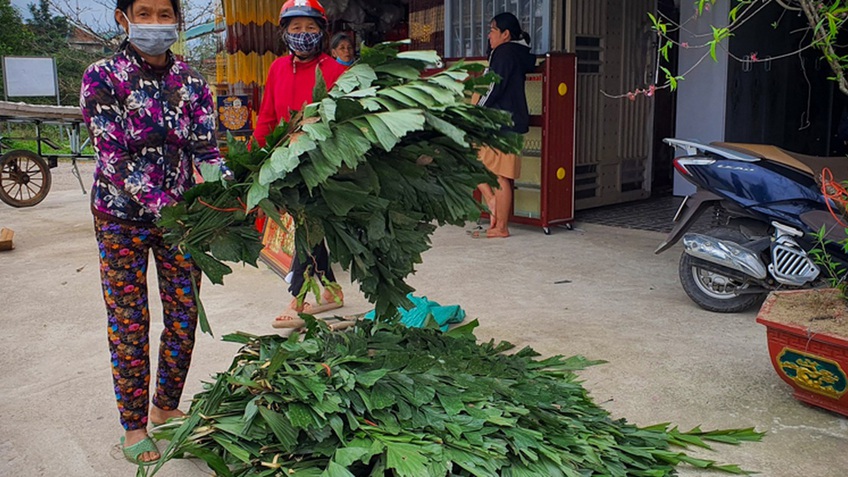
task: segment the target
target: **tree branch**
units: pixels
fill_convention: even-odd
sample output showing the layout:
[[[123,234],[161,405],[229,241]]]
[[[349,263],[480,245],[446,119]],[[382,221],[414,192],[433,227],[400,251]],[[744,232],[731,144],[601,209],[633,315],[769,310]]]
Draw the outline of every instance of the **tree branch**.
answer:
[[[833,72],[840,91],[844,94],[848,96],[848,82],[845,77],[844,66],[834,49],[834,45],[824,27],[826,20],[820,13],[818,8],[821,2],[818,0],[799,0],[802,9],[808,20],[809,25],[813,28],[814,43],[823,53],[825,59]]]

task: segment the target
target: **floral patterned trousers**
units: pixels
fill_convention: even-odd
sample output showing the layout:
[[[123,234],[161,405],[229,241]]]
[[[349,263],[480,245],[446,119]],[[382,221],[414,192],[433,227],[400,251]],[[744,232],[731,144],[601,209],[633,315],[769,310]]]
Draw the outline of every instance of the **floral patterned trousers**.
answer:
[[[149,362],[149,318],[147,280],[148,257],[152,249],[155,261],[164,316],[164,326],[159,347],[158,370],[153,404],[164,410],[172,410],[178,407],[191,358],[198,313],[191,282],[193,274],[199,288],[201,274],[189,256],[181,254],[177,249],[164,243],[161,229],[154,226],[132,225],[110,221],[95,217],[95,229],[100,255],[100,270],[108,320],[108,333],[114,386],[121,422],[126,430],[146,428],[148,417],[150,369]]]

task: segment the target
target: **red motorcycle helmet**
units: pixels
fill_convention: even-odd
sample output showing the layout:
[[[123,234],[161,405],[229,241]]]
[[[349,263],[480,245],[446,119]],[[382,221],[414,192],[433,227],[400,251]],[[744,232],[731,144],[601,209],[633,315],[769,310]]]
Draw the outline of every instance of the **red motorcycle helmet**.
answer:
[[[327,21],[324,7],[316,0],[287,0],[282,7],[280,13],[280,24],[282,25],[292,18],[297,17],[308,17],[313,18],[318,21],[320,25],[326,25]]]

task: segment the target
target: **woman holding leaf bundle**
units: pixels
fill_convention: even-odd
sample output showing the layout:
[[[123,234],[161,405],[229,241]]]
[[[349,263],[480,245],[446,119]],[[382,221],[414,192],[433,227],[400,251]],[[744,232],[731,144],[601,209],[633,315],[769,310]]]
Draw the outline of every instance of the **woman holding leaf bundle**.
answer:
[[[190,255],[163,241],[163,229],[155,225],[165,207],[177,203],[194,183],[194,165],[206,164],[227,173],[216,146],[214,108],[210,91],[203,78],[168,49],[178,38],[179,0],[116,0],[115,20],[129,35],[114,57],[93,63],[83,75],[80,100],[82,112],[92,138],[96,154],[96,166],[91,196],[96,236],[100,253],[100,269],[108,319],[108,334],[115,394],[125,435],[121,438],[124,456],[133,463],[148,465],[159,458],[159,452],[147,433],[148,421],[156,424],[183,415],[178,406],[191,359],[198,313],[196,296],[201,275]],[[149,317],[146,275],[150,250],[154,255],[164,315],[164,328],[159,346],[158,370],[152,404],[149,398]]]
[[[513,14],[505,12],[495,16],[491,22],[488,37],[491,49],[488,72],[493,72],[500,76],[500,82],[491,84],[487,93],[480,98],[478,105],[502,110],[512,114],[513,126],[503,126],[503,130],[524,134],[529,131],[529,115],[525,91],[525,75],[534,68],[536,59],[530,52],[529,35],[522,31],[519,21]],[[513,202],[513,181],[520,176],[520,157],[515,154],[508,154],[490,147],[480,147],[479,158],[489,170],[498,176],[498,190],[493,190],[489,184],[480,184],[478,188],[490,212],[490,227],[483,236],[479,231],[471,235],[475,238],[503,238],[509,236],[508,224]]]
[[[283,39],[291,54],[274,61],[270,68],[254,135],[260,146],[266,147],[266,138],[281,121],[289,121],[293,113],[301,110],[304,105],[312,101],[318,70],[328,90],[332,88],[336,81],[347,68],[325,53],[329,41],[324,7],[315,0],[288,0],[283,6],[280,13],[280,23],[283,33]],[[295,256],[287,280],[290,284],[289,290],[294,297],[287,310],[274,321],[274,327],[291,327],[300,323],[296,313],[303,312],[315,313],[342,306],[343,296],[341,288],[336,282],[329,260],[329,255],[326,246],[321,242],[306,258]],[[313,305],[306,303],[303,288],[307,275],[317,276],[324,285],[320,303]]]

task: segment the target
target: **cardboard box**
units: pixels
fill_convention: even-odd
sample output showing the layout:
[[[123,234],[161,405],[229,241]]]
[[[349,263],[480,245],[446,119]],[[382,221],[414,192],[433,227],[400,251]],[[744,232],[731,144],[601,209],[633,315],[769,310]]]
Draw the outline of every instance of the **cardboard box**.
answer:
[[[0,228],[0,251],[11,250],[14,248],[13,241],[14,232],[10,229],[4,228]]]

